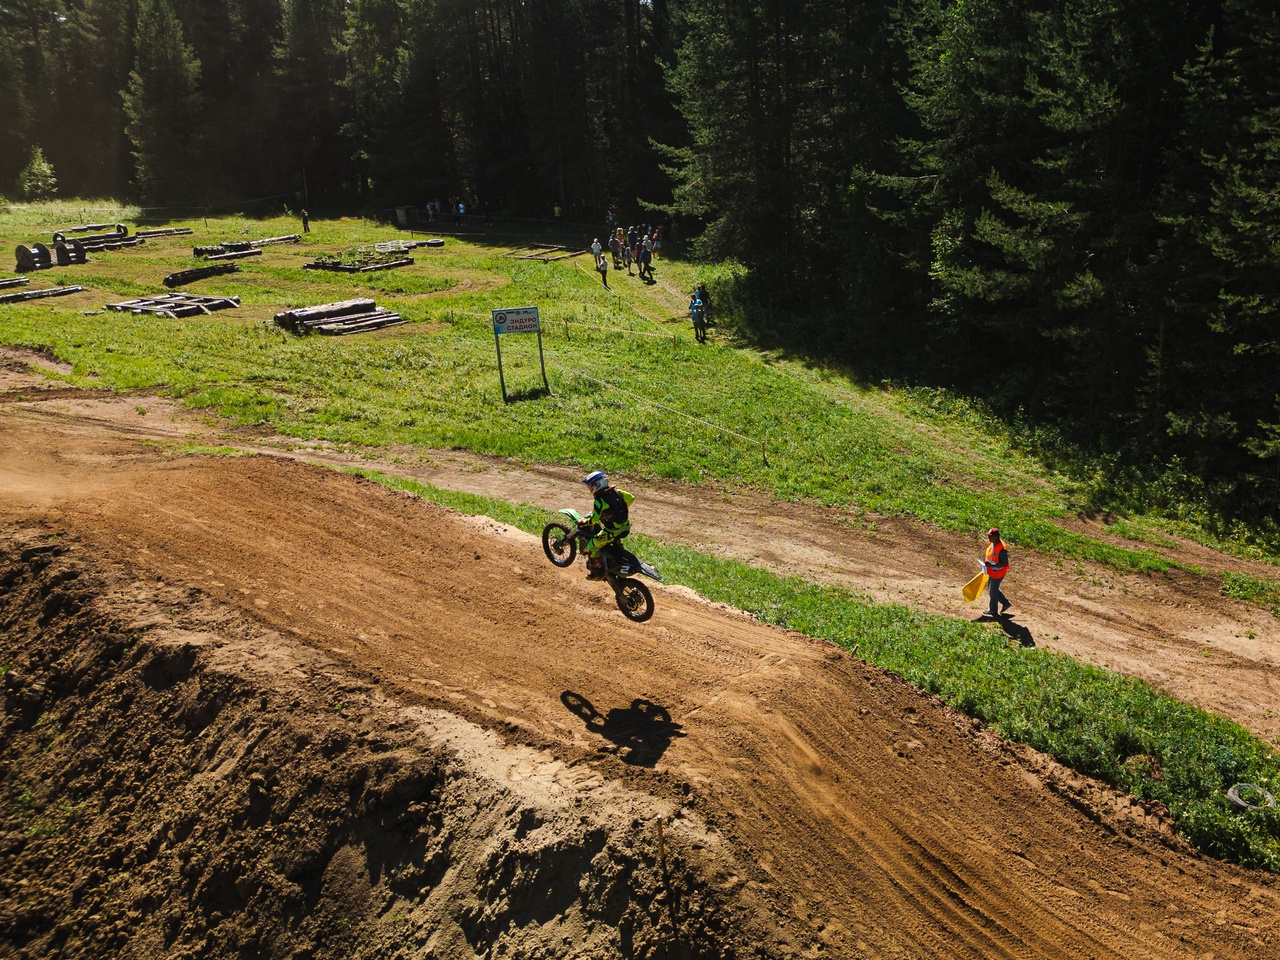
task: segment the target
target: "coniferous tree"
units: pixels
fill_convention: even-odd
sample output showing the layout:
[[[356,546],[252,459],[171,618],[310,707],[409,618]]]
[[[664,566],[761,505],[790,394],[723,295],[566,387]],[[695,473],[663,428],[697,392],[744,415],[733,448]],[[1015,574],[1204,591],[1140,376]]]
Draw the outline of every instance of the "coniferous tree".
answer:
[[[280,93],[280,120],[277,128],[280,166],[295,173],[299,189],[305,188],[313,206],[323,202],[340,202],[355,195],[357,178],[352,159],[354,151],[346,125],[350,117],[344,0],[283,0],[282,38],[274,54],[275,71]]]
[[[23,42],[16,11],[6,7],[0,7],[0,101],[6,105],[6,134],[0,138],[0,183],[6,187],[14,183],[19,172],[29,157],[30,144],[29,129],[32,115],[28,89],[23,69]]]
[[[1161,337],[1149,352],[1147,409],[1169,439],[1161,445],[1190,475],[1206,480],[1216,505],[1255,522],[1275,524],[1274,505],[1280,498],[1280,195],[1280,96],[1272,78],[1280,67],[1280,13],[1245,2],[1227,2],[1221,24],[1182,73],[1188,123],[1171,149],[1173,173],[1159,210],[1170,232],[1153,266],[1164,292]]]
[[[199,141],[200,103],[199,82],[201,67],[190,46],[185,42],[182,26],[169,0],[140,0],[135,38],[135,63],[124,98],[128,134],[132,142],[138,190],[145,201],[167,204],[202,201],[196,147]]]
[[[64,67],[55,74],[53,93],[56,108],[51,124],[44,129],[51,157],[72,196],[126,196],[133,165],[125,132],[126,120],[121,97],[134,62],[132,53],[136,6],[132,0],[84,0],[67,5],[59,56]]]
[[[202,188],[211,200],[246,200],[281,191],[281,177],[275,155],[278,138],[279,95],[270,58],[281,37],[281,0],[171,0],[200,68],[199,82],[201,111],[197,141],[192,145]]]
[[[849,186],[858,167],[876,164],[882,141],[878,128],[891,87],[883,5],[851,1],[818,3],[768,0],[736,4],[725,0],[690,0],[673,9],[681,40],[670,82],[687,127],[688,146],[668,145],[669,168],[674,179],[674,210],[706,221],[699,250],[708,257],[733,256],[752,266],[763,294],[796,304],[829,301],[850,261],[843,254],[849,239]]]

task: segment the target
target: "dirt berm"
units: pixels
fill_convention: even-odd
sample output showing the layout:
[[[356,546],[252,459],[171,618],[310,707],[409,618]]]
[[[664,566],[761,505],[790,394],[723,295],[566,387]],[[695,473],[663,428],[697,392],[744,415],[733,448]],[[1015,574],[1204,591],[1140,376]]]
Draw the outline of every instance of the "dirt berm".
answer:
[[[321,468],[264,457],[177,456],[84,418],[13,415],[0,417],[0,958],[631,958],[860,957],[963,958],[1272,958],[1280,956],[1276,878],[1200,858],[1173,839],[1163,810],[1142,808],[1023,749],[840,650],[710,604],[680,588],[656,588],[657,614],[643,626],[624,620],[601,585],[548,565],[535,538]]]

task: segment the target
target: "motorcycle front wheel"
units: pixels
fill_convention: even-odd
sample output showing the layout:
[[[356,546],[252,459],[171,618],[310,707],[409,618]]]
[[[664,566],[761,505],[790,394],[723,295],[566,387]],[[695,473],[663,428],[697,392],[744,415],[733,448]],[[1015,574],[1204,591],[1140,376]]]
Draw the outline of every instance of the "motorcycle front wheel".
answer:
[[[562,568],[571,566],[576,558],[578,545],[576,533],[563,523],[552,522],[547,524],[542,533],[542,543],[545,554],[552,564]]]
[[[652,596],[648,588],[641,582],[634,578],[625,578],[621,582],[615,591],[616,602],[622,613],[629,619],[635,622],[644,622],[650,619],[654,612],[654,605]]]

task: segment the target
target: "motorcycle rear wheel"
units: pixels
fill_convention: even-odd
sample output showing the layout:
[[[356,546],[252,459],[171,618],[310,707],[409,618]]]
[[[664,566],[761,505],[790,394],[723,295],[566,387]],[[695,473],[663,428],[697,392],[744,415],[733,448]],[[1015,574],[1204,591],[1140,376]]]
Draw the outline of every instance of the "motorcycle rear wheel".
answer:
[[[621,612],[629,619],[635,622],[644,622],[650,619],[654,612],[653,598],[648,588],[640,581],[634,578],[624,578],[615,590],[616,602]]]
[[[567,525],[556,522],[546,524],[542,533],[542,544],[545,553],[550,562],[559,567],[563,568],[571,566],[576,558],[578,546],[576,532],[571,530]]]

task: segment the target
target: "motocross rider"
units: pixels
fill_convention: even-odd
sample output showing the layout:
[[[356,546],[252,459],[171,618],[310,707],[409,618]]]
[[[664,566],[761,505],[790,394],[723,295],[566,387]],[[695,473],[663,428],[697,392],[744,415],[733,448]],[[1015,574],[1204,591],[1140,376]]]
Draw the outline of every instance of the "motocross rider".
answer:
[[[604,579],[604,565],[602,553],[606,548],[616,551],[630,531],[629,506],[634,500],[634,495],[610,486],[606,474],[598,470],[587,475],[582,481],[592,493],[594,498],[592,515],[582,523],[594,527],[595,531],[584,547],[587,557],[588,579]]]

